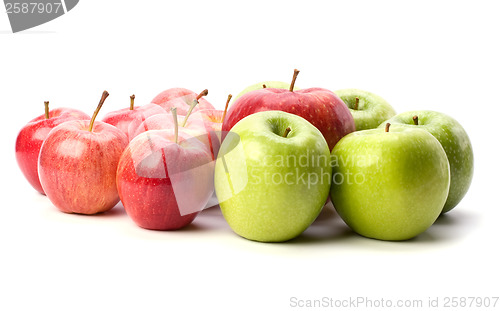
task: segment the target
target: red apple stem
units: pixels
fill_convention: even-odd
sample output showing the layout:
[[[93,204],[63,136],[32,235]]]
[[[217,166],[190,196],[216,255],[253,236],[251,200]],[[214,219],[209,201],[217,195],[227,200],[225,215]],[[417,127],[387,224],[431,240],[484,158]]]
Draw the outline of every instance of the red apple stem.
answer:
[[[293,92],[295,83],[298,75],[300,71],[296,69],[294,69],[294,72],[291,84],[290,85],[289,91],[292,92]]]
[[[172,106],[171,111],[174,123],[175,143],[178,144],[178,132],[179,124],[178,126],[177,108]]]
[[[105,90],[103,93],[98,105],[91,119],[89,127],[89,131],[92,132],[93,127],[95,119],[96,119],[97,115],[101,108],[104,102],[109,95],[109,93]]]
[[[233,95],[229,94],[226,102],[222,118],[222,123],[224,122],[226,115],[229,103],[232,97],[232,96]]]
[[[206,89],[202,91],[196,98],[196,100],[199,100],[201,97],[209,95],[208,94],[208,90]]]
[[[263,88],[267,88],[266,84],[263,84],[262,86]]]
[[[389,132],[389,129],[391,125],[390,123],[386,123],[385,130],[385,132]]]
[[[418,116],[416,115],[412,117],[414,124],[415,125],[419,125]]]
[[[359,106],[359,97],[355,97],[355,99],[354,110],[358,110]]]
[[[45,111],[45,119],[49,119],[50,118],[49,113],[49,101],[44,101]]]
[[[197,101],[202,97],[208,95],[208,90],[206,89],[202,91],[191,104],[191,105],[185,117],[181,126],[184,127],[185,127],[186,124],[188,119],[196,105],[200,102]]]
[[[135,96],[134,94],[130,96],[130,110],[134,110],[134,106]]]
[[[291,130],[290,126],[289,128],[288,126],[285,130],[283,137],[286,138],[290,132]]]

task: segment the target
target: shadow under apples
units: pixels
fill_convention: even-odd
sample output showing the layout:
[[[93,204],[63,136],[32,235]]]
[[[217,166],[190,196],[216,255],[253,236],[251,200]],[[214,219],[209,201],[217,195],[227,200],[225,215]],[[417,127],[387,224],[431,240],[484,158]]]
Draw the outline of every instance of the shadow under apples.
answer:
[[[469,233],[471,229],[477,227],[478,221],[477,215],[461,210],[453,210],[445,214],[439,216],[433,225],[424,232],[412,239],[400,241],[385,241],[364,237],[356,233],[347,226],[336,212],[332,204],[328,203],[316,220],[308,229],[299,236],[284,243],[288,245],[301,244],[315,244],[322,243],[360,245],[365,248],[369,245],[377,247],[383,244],[393,251],[396,247],[407,251],[407,247],[400,247],[403,245],[434,245],[461,239]]]

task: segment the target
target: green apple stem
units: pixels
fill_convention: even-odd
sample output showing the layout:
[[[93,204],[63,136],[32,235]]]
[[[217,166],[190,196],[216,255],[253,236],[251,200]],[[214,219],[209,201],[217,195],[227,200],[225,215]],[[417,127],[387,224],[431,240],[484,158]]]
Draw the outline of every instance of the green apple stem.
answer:
[[[385,132],[389,132],[389,129],[391,125],[390,123],[386,123],[385,130]]]
[[[202,97],[208,95],[208,90],[206,89],[202,91],[191,104],[189,109],[185,117],[181,126],[184,128],[190,115],[195,107],[198,103],[198,100]]]
[[[355,99],[354,110],[358,110],[359,106],[359,97],[355,97]]]
[[[88,131],[92,132],[93,126],[98,113],[107,97],[109,96],[109,93],[106,91],[104,91],[97,107],[91,119]]]
[[[412,117],[414,124],[415,125],[419,125],[418,116],[416,115]]]
[[[134,94],[130,96],[130,110],[134,110],[134,106],[135,96]]]
[[[49,119],[50,118],[49,115],[49,101],[45,101],[44,103],[45,109],[45,119]]]
[[[290,132],[291,131],[290,127],[287,127],[285,130],[284,134],[283,135],[284,138],[286,138]]]
[[[177,108],[172,106],[171,111],[174,123],[175,143],[178,144],[178,132],[179,124],[178,126]]]
[[[233,95],[229,94],[226,102],[222,118],[221,123],[223,123],[225,119],[229,103],[232,97],[232,96]]]
[[[289,91],[292,92],[293,92],[295,83],[298,75],[300,71],[296,69],[294,69],[294,72],[291,84],[290,85]]]

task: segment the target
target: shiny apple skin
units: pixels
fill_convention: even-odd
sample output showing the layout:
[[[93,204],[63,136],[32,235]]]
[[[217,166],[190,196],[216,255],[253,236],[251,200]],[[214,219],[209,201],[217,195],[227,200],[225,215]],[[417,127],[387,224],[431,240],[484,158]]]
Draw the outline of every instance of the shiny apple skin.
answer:
[[[151,102],[160,106],[167,111],[170,111],[170,108],[175,107],[177,108],[177,113],[181,115],[186,115],[192,103],[196,98],[198,94],[190,90],[183,88],[172,88],[164,91],[158,94]],[[203,97],[198,100],[198,105],[192,110],[195,111],[209,109],[216,109]]]
[[[222,132],[228,132],[238,121],[251,114],[262,111],[274,110],[278,110],[294,114],[303,117],[320,130],[327,142],[331,151],[335,145],[343,136],[355,131],[355,124],[352,116],[348,108],[342,100],[335,94],[329,90],[321,88],[311,88],[292,91],[284,89],[272,88],[265,88],[246,93],[235,101],[228,110],[222,128]]]
[[[120,160],[117,172],[117,183],[119,195],[127,213],[139,227],[152,230],[177,230],[190,224],[204,207],[214,192],[213,178],[214,166],[210,153],[206,146],[196,139],[184,132],[179,132],[179,144],[175,143],[173,128],[165,130],[151,130],[143,133],[134,138],[124,152]]]
[[[107,211],[114,207],[119,201],[116,184],[116,171],[120,157],[128,142],[126,135],[112,125],[99,121],[95,121],[92,132],[88,130],[90,121],[69,121],[58,126],[52,130],[42,145],[38,163],[41,184],[51,202],[60,210],[65,213],[94,214]]]
[[[49,119],[46,119],[45,114],[38,116],[26,124],[19,132],[16,140],[15,151],[17,163],[25,177],[34,189],[43,194],[45,194],[41,185],[38,172],[38,159],[41,147],[43,142],[51,130],[58,125],[67,121],[74,120],[87,120],[91,118],[88,115],[81,111],[69,108],[57,108],[49,111]]]
[[[134,107],[134,109],[126,108],[110,112],[105,115],[101,121],[113,125],[126,134],[128,139],[130,140],[134,137],[129,137],[129,127],[132,122],[142,122],[147,118],[153,115],[165,113],[165,110],[159,106],[154,104],[146,104],[148,105]]]

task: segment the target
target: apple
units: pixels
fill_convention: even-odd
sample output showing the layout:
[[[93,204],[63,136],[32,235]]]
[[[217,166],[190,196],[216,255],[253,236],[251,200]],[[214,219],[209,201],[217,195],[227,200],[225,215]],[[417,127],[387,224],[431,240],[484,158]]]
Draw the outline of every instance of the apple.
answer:
[[[344,89],[333,92],[338,95],[349,108],[355,122],[356,130],[363,130],[376,128],[386,120],[396,115],[396,113],[392,106],[384,99],[377,95],[367,91],[352,88],[350,89]]]
[[[331,150],[338,140],[347,134],[355,130],[355,126],[353,118],[347,107],[341,99],[334,93],[326,89],[320,88],[311,88],[299,90],[294,90],[294,85],[299,71],[295,70],[291,85],[289,89],[265,88],[260,90],[256,90],[245,94],[233,103],[228,110],[222,129],[223,132],[227,132],[240,120],[249,115],[260,111],[279,110],[295,114],[304,118],[317,127],[324,136]]]
[[[107,113],[102,119],[102,121],[115,126],[116,127],[126,134],[129,139],[129,126],[132,121],[137,120],[142,122],[148,117],[156,114],[160,114],[165,113],[165,110],[159,106],[151,103],[143,106],[138,107],[134,106],[135,94],[130,97],[130,104],[129,108],[125,108]]]
[[[331,178],[330,153],[327,143],[320,131],[304,118],[282,111],[263,111],[247,116],[236,124],[225,138],[221,146],[215,167],[215,190],[223,216],[235,233],[247,239],[263,242],[279,242],[289,240],[301,234],[316,218],[327,200],[330,188]]]
[[[200,110],[192,114],[197,119],[202,119],[204,123],[206,131],[207,131],[210,145],[210,149],[213,155],[214,161],[217,157],[218,153],[222,139],[222,125],[226,115],[229,104],[232,98],[232,94],[229,94],[226,102],[224,110],[209,109],[207,110]]]
[[[100,121],[94,121],[108,94],[105,90],[91,120],[82,120],[68,121],[57,126],[49,134],[43,143],[40,152],[38,163],[38,168],[41,184],[48,198],[58,209],[66,213],[93,214],[104,212],[114,207],[119,201],[118,192],[116,186],[116,170],[121,154],[128,142],[126,135],[114,126]]]
[[[26,178],[33,188],[42,194],[45,194],[40,183],[38,171],[38,158],[42,144],[51,130],[58,125],[70,120],[81,120],[90,119],[90,116],[79,110],[68,108],[57,108],[49,111],[49,102],[45,100],[45,114],[39,116],[33,119],[24,126],[19,132],[17,136],[15,148],[16,159],[19,167]]]
[[[207,100],[201,97],[208,95],[208,90],[204,90],[199,94],[187,89],[183,88],[172,88],[164,91],[158,94],[151,102],[160,106],[166,111],[170,111],[170,108],[175,107],[177,108],[177,113],[180,115],[186,115],[191,106],[191,103],[196,99],[199,103],[195,110],[215,109]]]
[[[238,94],[235,98],[235,100],[247,93],[255,90],[259,90],[265,88],[269,88],[290,89],[290,83],[286,82],[278,81],[262,81],[264,82],[256,83],[247,87]],[[293,90],[299,90],[299,88],[295,86]]]
[[[383,240],[406,240],[415,237],[431,226],[440,214],[448,195],[450,180],[450,170],[445,151],[437,139],[426,131],[417,128],[411,129],[402,127],[389,129],[390,123],[386,123],[385,129],[374,129],[354,132],[341,139],[332,151],[332,185],[330,195],[333,204],[338,213],[348,226],[362,236]]]
[[[175,110],[175,121],[171,112],[167,112],[149,117],[136,126],[137,122],[131,123],[129,130],[132,135],[129,136],[133,138],[147,131],[166,129],[173,129],[177,126],[179,130],[197,138],[208,147],[211,147],[205,124],[204,116],[198,112],[192,113],[198,103],[195,99],[192,104],[192,108],[188,111],[188,115],[181,115],[177,114],[177,107]],[[176,124],[180,124],[180,126],[176,125]]]
[[[175,230],[186,226],[192,222],[201,210],[205,207],[213,192],[213,178],[214,170],[212,158],[209,149],[197,139],[182,131],[176,127],[168,129],[147,131],[135,137],[124,151],[119,163],[116,177],[119,195],[127,213],[137,225],[143,228],[155,230]],[[177,125],[177,117],[175,112],[172,117]]]
[[[458,205],[467,192],[472,181],[474,168],[474,159],[472,145],[470,140],[465,130],[457,120],[443,113],[434,111],[422,110],[424,111],[410,111],[399,114],[388,120],[394,127],[399,126],[404,127],[419,128],[427,131],[435,137],[442,145],[446,153],[450,165],[451,179],[450,189],[447,200],[443,208],[442,213],[446,213]]]

